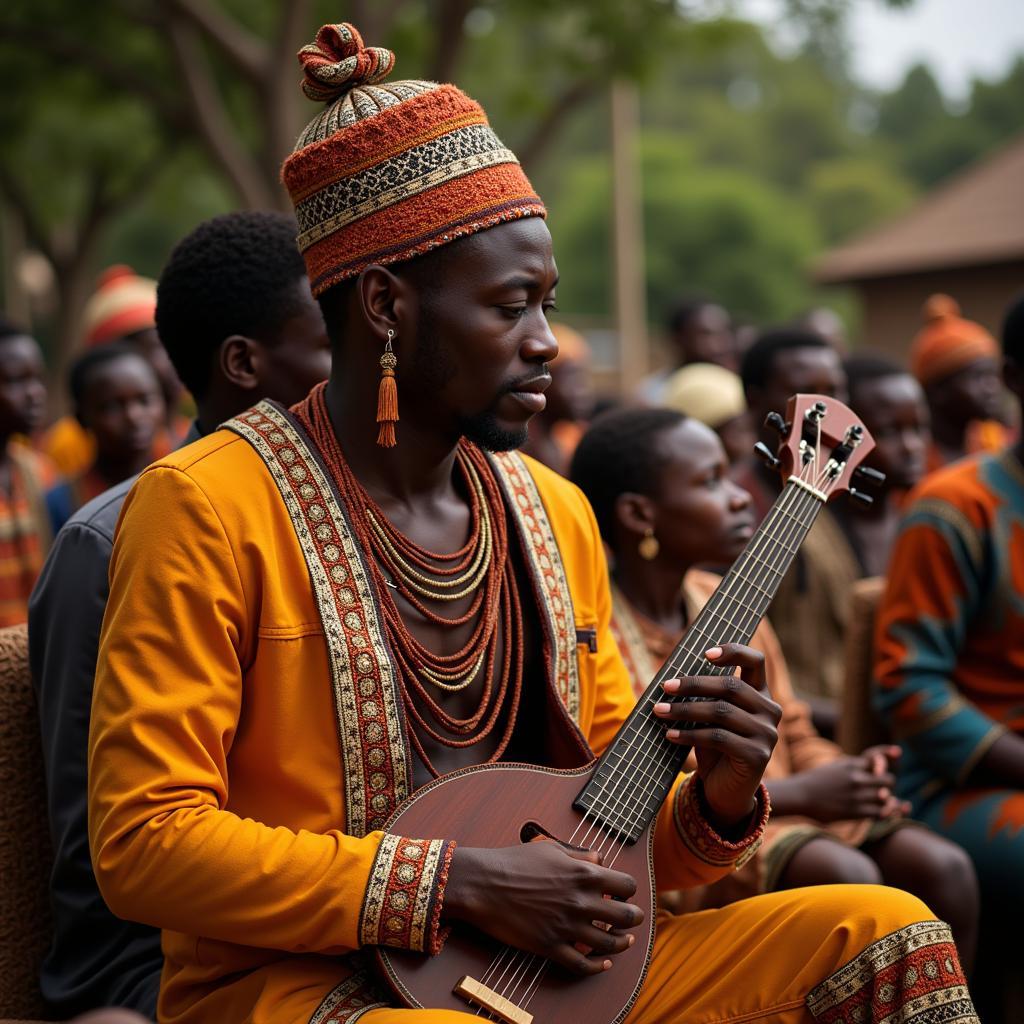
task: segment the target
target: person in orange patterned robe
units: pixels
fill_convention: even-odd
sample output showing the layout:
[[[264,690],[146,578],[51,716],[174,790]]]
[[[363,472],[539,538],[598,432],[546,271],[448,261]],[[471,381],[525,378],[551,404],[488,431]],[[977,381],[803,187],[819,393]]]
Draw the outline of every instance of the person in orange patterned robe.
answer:
[[[1024,443],[1011,449],[965,459],[933,474],[911,493],[878,617],[875,706],[905,749],[898,792],[911,803],[913,815],[964,846],[974,860],[984,894],[993,910],[1003,906],[1016,923],[1024,906],[1024,885],[1020,870],[1024,860]],[[1004,331],[1005,380],[1020,404],[1024,398],[1024,298],[1010,310]]]

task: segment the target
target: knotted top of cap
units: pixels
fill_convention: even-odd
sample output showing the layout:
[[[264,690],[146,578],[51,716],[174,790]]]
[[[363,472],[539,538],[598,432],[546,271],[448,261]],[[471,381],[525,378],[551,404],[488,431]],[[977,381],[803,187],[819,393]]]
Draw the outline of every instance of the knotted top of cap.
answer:
[[[385,48],[364,46],[360,32],[348,22],[321,26],[313,43],[305,45],[296,55],[305,72],[301,87],[306,96],[315,101],[325,102],[329,105],[307,125],[297,141],[296,150],[323,140],[342,129],[420,94],[437,88],[436,83],[411,80],[381,85],[395,66],[395,55]]]
[[[357,29],[349,23],[323,25],[318,32],[314,42],[303,47],[297,55],[305,73],[302,88],[306,96],[315,101],[332,102],[357,86],[376,83],[385,79],[395,64],[395,55],[385,48],[366,47]]]

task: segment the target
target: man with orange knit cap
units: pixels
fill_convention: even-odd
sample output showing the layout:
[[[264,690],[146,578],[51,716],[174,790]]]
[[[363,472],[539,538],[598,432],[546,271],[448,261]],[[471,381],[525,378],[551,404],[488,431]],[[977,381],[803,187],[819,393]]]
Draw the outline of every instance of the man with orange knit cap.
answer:
[[[1004,394],[1000,374],[1000,354],[997,342],[984,327],[961,316],[958,304],[949,296],[938,294],[929,297],[923,309],[925,325],[915,338],[910,351],[910,369],[925,390],[931,414],[933,440],[928,461],[930,471],[970,454],[1001,449],[1008,439],[1008,433],[1001,421]]]
[[[629,679],[610,633],[607,573],[593,513],[575,487],[517,452],[532,414],[541,411],[556,343],[546,322],[558,281],[543,205],[476,103],[450,84],[385,80],[395,60],[345,24],[325,26],[301,53],[307,95],[328,104],[302,134],[282,173],[296,206],[301,249],[333,343],[333,375],[290,410],[266,402],[144,472],[125,505],[115,546],[94,698],[90,758],[90,827],[96,877],[114,913],[162,926],[165,959],[158,1018],[178,1024],[247,1020],[270,1024],[469,1024],[476,1008],[406,1010],[372,974],[362,950],[386,945],[428,956],[442,950],[448,925],[468,925],[554,962],[553,970],[587,977],[614,968],[644,914],[630,900],[635,882],[589,855],[547,841],[497,849],[458,844],[449,836],[401,836],[387,830],[389,815],[410,794],[441,773],[499,760],[582,766],[607,745],[633,705]],[[648,975],[628,1013],[631,1022],[904,1020],[977,1021],[949,932],[917,899],[893,890],[837,887],[775,894],[700,915],[660,919]],[[698,751],[699,772],[676,779],[655,826],[653,848],[661,887],[690,887],[723,876],[758,844],[769,811],[760,778],[774,741],[779,709],[768,696],[761,657],[732,643],[706,652],[709,663],[741,668],[741,676],[682,678],[675,692],[715,694],[714,702],[687,705],[685,719],[717,726],[687,735]],[[666,741],[681,742],[682,705],[665,704]]]

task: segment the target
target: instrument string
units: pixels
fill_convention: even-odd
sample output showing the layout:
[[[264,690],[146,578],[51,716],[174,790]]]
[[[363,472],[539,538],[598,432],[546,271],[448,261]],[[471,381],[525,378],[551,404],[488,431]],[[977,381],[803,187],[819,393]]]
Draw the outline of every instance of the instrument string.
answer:
[[[621,814],[621,804],[628,801],[638,781],[643,777],[651,778],[642,762],[632,767],[630,775],[622,784],[620,806],[616,808],[618,820],[625,818],[629,827],[635,826],[642,817],[646,807],[647,799],[637,804],[631,813]],[[700,665],[699,659],[710,642],[715,642],[706,634],[699,631],[698,642],[689,644],[685,649],[686,653]],[[747,607],[742,613],[742,627],[727,619],[734,628],[748,629],[759,621],[762,613],[755,607]],[[667,761],[663,754],[654,768],[660,782],[671,763],[671,752]],[[615,833],[609,833],[609,837],[602,842],[598,849],[604,855],[615,843]],[[810,501],[816,500],[811,496],[806,495],[797,498],[793,504],[802,512]],[[726,588],[726,597],[730,597],[728,591],[730,587],[738,589],[744,585],[738,577],[729,581]],[[792,536],[796,531],[788,516],[783,526],[788,531],[787,536]],[[656,691],[647,701],[652,705],[662,699],[662,695]],[[665,739],[664,744],[670,752],[676,749],[676,745]],[[730,673],[734,670],[728,666],[718,670],[715,674]],[[720,622],[725,616],[720,612],[714,614]],[[686,668],[686,659],[683,663],[672,668]],[[801,528],[806,527],[802,519],[798,521]],[[752,621],[743,621],[749,616]],[[707,670],[701,667],[702,673]]]
[[[786,533],[782,540],[787,541],[792,539],[809,525],[802,517],[802,513],[810,510],[818,499],[806,491],[801,491],[789,504],[793,506],[789,512],[785,509],[781,500],[774,505],[770,518],[778,519],[784,517],[789,521],[784,524]],[[522,1001],[519,1005],[526,1009],[539,989],[550,961],[544,960],[536,970],[528,985]],[[608,850],[614,847],[617,836],[613,830],[606,830],[604,838],[597,850],[604,856]],[[767,583],[774,567],[765,561],[762,568],[756,571],[755,583]],[[734,597],[730,589],[738,590],[745,582],[738,575],[728,582],[722,593],[724,597]],[[684,652],[695,658],[702,653],[708,646],[699,644],[695,647],[686,647],[676,652],[678,656]],[[619,838],[618,846],[607,865],[611,869],[629,842]],[[769,521],[768,528],[763,532],[761,550],[773,544],[774,538],[769,536],[775,524]],[[653,777],[641,767],[633,772],[628,782],[635,782],[639,774],[653,781],[662,777],[660,772]],[[661,759],[660,768],[665,770],[671,762],[674,744],[670,744],[669,757]],[[755,608],[745,607],[743,615],[751,615],[758,621],[762,614]],[[648,701],[652,706],[662,698],[657,692]],[[636,813],[642,815],[645,807],[641,804]],[[632,826],[639,819],[635,817],[627,823]],[[735,628],[740,628],[730,620],[726,620]],[[777,510],[782,516],[775,516]],[[748,622],[742,628],[750,627]]]
[[[771,535],[777,520],[784,519],[788,537],[796,534],[794,523],[802,529],[808,526],[800,516],[816,499],[805,490],[795,495],[791,491],[787,500],[784,495],[773,507],[766,529],[759,534],[757,547],[749,550],[761,553],[778,541]],[[651,774],[638,759],[644,753],[650,754],[650,737],[641,737],[639,742],[634,739],[626,749],[629,756],[626,768],[631,774],[624,782],[634,784],[642,777],[651,782],[658,783],[669,766],[677,750],[677,746],[666,739],[661,731],[656,742],[660,748],[655,774]],[[619,811],[629,801],[626,789],[609,792],[610,778],[601,787],[598,797],[604,797],[591,810],[598,813],[614,810]],[[725,604],[728,598],[735,597],[748,581],[738,574],[728,580],[718,603]],[[545,958],[527,985],[524,1008],[538,989],[548,962]],[[510,988],[514,991],[523,969],[537,959],[536,955],[528,955],[529,959],[522,963],[501,994],[507,997]],[[698,658],[712,641],[698,631],[709,643],[684,647],[683,651],[692,658]],[[615,842],[616,832],[605,828],[605,834],[597,851],[602,854]],[[762,560],[764,569],[756,570],[756,580],[761,583],[768,582],[768,573],[777,571],[771,563]],[[596,828],[601,826],[600,818],[594,818],[583,838],[577,845],[585,846]],[[637,823],[644,811],[644,805],[637,805],[626,823],[631,826]],[[589,812],[584,814],[569,842],[575,844],[580,830],[591,816]],[[755,608],[743,606],[743,616],[752,615],[756,623],[762,613]],[[655,691],[645,702],[652,706],[661,699],[661,692]],[[627,843],[622,840],[614,855],[616,860]],[[734,629],[747,628],[749,623],[740,628],[733,620],[725,618]],[[505,980],[506,970],[498,981]],[[725,674],[720,668],[716,674]],[[717,666],[709,666],[713,671]]]
[[[607,817],[607,812],[622,806],[628,798],[627,792],[620,787],[620,782],[636,783],[644,759],[649,766],[652,740],[650,736],[632,740],[625,752],[629,759],[623,768],[624,755],[615,771],[601,781],[597,796],[605,799],[595,804],[594,810]],[[803,506],[806,499],[816,500],[804,490],[795,495],[791,492],[776,503],[769,515],[766,528],[759,533],[757,547],[749,549],[760,554],[778,543],[773,534],[777,520],[790,518],[783,504]],[[688,636],[683,646],[671,660],[667,670],[662,672],[665,678],[685,667],[688,661],[695,660],[699,663],[700,656],[713,641],[698,629],[695,637]],[[655,771],[666,771],[678,749],[677,745],[666,739],[662,730],[653,741],[659,748]],[[736,598],[746,583],[736,574],[726,580],[715,607],[709,610],[713,616],[717,608]],[[656,688],[641,704],[638,710],[663,700],[663,692]],[[700,667],[704,674],[724,674],[733,670],[716,667],[713,663]],[[595,829],[593,823],[577,845],[586,846]],[[624,772],[633,772],[631,778],[623,779]],[[749,613],[760,616],[755,610],[748,608]],[[699,642],[702,635],[708,644]],[[778,571],[771,567],[768,571]]]
[[[766,529],[760,531],[756,549],[760,555],[777,543],[772,534],[778,520],[785,518],[789,522],[783,524],[792,533],[792,520],[804,525],[802,519],[796,517],[815,499],[804,490],[796,494],[789,492],[776,502],[768,518]],[[647,754],[647,764],[650,765],[651,737],[641,737],[630,742],[626,749],[627,755],[620,759],[619,774],[622,774],[621,760],[627,760],[626,769],[632,775],[623,781],[635,784],[641,774],[653,782],[658,778],[646,771],[641,756]],[[602,782],[597,801],[590,811],[598,815],[628,805],[628,791],[611,785],[615,781],[610,777]],[[536,959],[536,955],[521,954],[529,959],[517,963],[515,956],[501,973],[496,983],[503,983],[502,996],[509,998],[509,991],[521,975],[522,967]],[[666,739],[662,730],[655,741],[659,748],[655,771],[664,774],[676,755],[677,745]],[[591,815],[585,813],[568,843],[586,847],[595,829],[603,826],[599,817],[593,818],[583,838],[578,840],[579,832]],[[722,598],[734,596],[729,592],[738,591],[744,586],[744,580],[737,575],[727,581]],[[615,831],[606,829],[598,853],[615,840]],[[528,988],[536,991],[547,962],[542,963]],[[683,649],[690,658],[697,658],[703,652],[699,643],[695,649],[688,646]],[[645,702],[652,707],[663,695],[656,689]],[[634,825],[643,813],[642,805],[633,809],[632,816]],[[758,581],[765,582],[765,570],[758,570]],[[770,562],[762,560],[768,573],[774,569]],[[761,613],[748,608],[747,613],[759,618]],[[615,855],[616,860],[626,843],[622,842]],[[797,516],[789,515],[785,506],[793,506],[792,510]],[[509,970],[513,970],[512,978],[508,979]],[[724,674],[721,668],[714,674]],[[708,666],[713,671],[715,666]]]
[[[802,488],[798,494],[782,495],[773,507],[766,528],[760,532],[758,547],[749,549],[750,554],[764,554],[767,548],[791,539],[810,526],[801,516],[821,499]],[[739,592],[745,585],[750,585],[765,597],[772,593],[760,585],[771,582],[770,575],[779,573],[778,568],[770,561],[755,557],[762,568],[755,569],[752,580],[736,573],[715,596],[719,607],[731,600],[740,605],[740,625],[714,608],[711,613],[738,630],[749,629],[752,623],[742,621],[749,616],[753,616],[755,627],[764,612],[736,600]],[[616,830],[603,827],[599,814],[611,809],[618,812],[628,801],[627,790],[620,785],[617,792],[608,793],[609,784],[614,780],[610,776],[602,782],[598,795],[604,799],[585,812],[568,843],[584,846],[596,828],[606,831],[597,852],[603,853],[615,846]],[[501,996],[512,999],[523,978],[539,957],[506,946],[495,957],[484,976],[485,984],[493,976],[508,955],[513,954],[491,986],[502,985]],[[653,776],[643,763],[636,763],[639,756],[646,751],[650,755],[650,736],[642,738],[639,734],[627,747],[629,762],[626,767],[632,774],[622,782],[634,784],[642,777],[654,783],[663,776],[676,752],[676,746],[659,734],[658,745],[660,749]],[[520,1004],[525,1008],[538,989],[550,961],[541,957],[541,963],[528,982]],[[814,463],[801,467],[799,478],[807,485],[813,480],[818,489],[828,493],[830,482],[823,467],[815,480]],[[669,671],[678,671],[683,666],[674,664],[684,654],[696,659],[707,647],[699,648],[682,647],[677,651]],[[628,823],[634,826],[644,813],[645,804],[636,804]],[[784,518],[786,532],[780,539],[772,536],[777,521]],[[628,842],[620,839],[609,866],[613,866]],[[662,698],[657,689],[643,702],[652,706]],[[577,843],[579,833],[589,820],[590,824],[585,836]],[[711,665],[703,674],[725,674]],[[795,549],[783,543],[786,550],[792,553]],[[621,759],[617,770],[621,779]],[[820,423],[818,448],[820,452]],[[701,632],[697,633],[713,643]]]
[[[744,629],[749,629],[752,625],[756,627],[756,623],[763,616],[755,609],[749,609],[741,614],[752,617],[753,621],[744,624]],[[813,510],[813,503],[817,500],[809,494],[800,502],[799,511]],[[789,537],[797,535],[801,529],[806,529],[809,524],[801,522],[787,527]],[[612,868],[627,843],[621,842],[608,863],[608,867]],[[614,846],[614,841],[609,847]]]

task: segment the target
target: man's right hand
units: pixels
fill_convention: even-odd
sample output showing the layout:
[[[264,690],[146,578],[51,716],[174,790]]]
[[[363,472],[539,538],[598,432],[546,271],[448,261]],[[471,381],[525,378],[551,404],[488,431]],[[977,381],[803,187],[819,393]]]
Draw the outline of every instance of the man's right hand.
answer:
[[[501,942],[551,960],[578,975],[593,975],[612,967],[610,957],[629,948],[635,939],[627,930],[643,923],[644,911],[627,901],[636,892],[636,881],[627,874],[602,867],[597,853],[571,851],[553,841],[538,841],[512,847],[493,849],[457,847],[453,853],[443,904],[443,917],[472,925]],[[609,932],[597,926],[595,921],[612,926]],[[589,947],[591,954],[581,953],[577,946]]]

